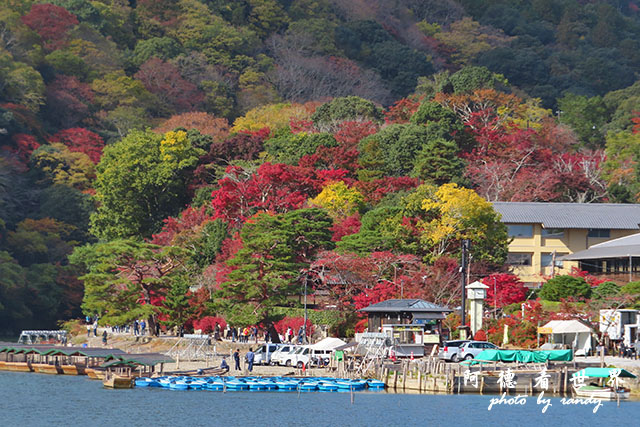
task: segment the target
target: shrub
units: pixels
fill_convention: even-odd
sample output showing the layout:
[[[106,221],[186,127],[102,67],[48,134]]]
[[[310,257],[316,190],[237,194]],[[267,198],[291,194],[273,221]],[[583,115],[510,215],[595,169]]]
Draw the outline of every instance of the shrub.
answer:
[[[603,299],[610,296],[614,296],[618,295],[621,291],[621,287],[613,282],[604,282],[592,290],[592,297],[596,299]]]
[[[221,331],[225,329],[227,325],[226,321],[220,317],[206,316],[194,322],[194,329],[201,329],[202,333],[206,334],[214,332],[216,324],[219,324]]]
[[[545,300],[552,301],[558,301],[563,298],[589,298],[591,293],[591,288],[584,278],[565,275],[561,275],[547,281],[543,286],[540,292],[540,297]]]

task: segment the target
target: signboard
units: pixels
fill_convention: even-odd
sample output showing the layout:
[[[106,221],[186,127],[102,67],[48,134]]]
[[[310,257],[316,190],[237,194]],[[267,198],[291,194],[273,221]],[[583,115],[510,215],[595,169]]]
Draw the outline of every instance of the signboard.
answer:
[[[440,340],[440,335],[436,334],[426,334],[423,336],[423,340],[424,344],[439,344]]]
[[[552,328],[548,327],[538,327],[537,331],[541,334],[551,334],[553,333]]]

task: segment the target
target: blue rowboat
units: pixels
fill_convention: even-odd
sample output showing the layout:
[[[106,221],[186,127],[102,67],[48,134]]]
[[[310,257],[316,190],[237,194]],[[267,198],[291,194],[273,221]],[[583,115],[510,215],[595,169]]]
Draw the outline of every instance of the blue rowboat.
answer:
[[[172,383],[172,380],[168,378],[164,378],[166,379],[162,379],[158,380],[158,385],[161,387],[165,388],[169,388],[171,383]]]
[[[186,381],[182,380],[177,380],[179,381],[172,382],[169,387],[170,389],[179,390],[186,390],[189,388],[189,384]]]
[[[230,381],[226,382],[226,385],[227,389],[232,390],[245,390],[249,389],[249,385],[246,383],[241,381],[235,380]]]
[[[196,390],[205,388],[207,384],[205,381],[198,380],[194,380],[189,382],[189,387],[190,389],[194,389]]]
[[[135,386],[138,387],[149,387],[151,382],[153,381],[148,378],[136,378],[135,381]]]
[[[338,390],[338,386],[331,382],[323,382],[318,384],[318,387],[319,391],[330,392],[334,392]]]
[[[300,383],[298,386],[299,390],[304,391],[313,391],[317,389],[318,387],[318,383],[316,382],[303,382],[305,383]]]
[[[293,382],[283,381],[279,381],[274,384],[277,386],[277,390],[282,391],[293,391],[297,390],[298,384],[299,383]]]
[[[250,390],[255,391],[262,390],[266,390],[266,384],[262,382],[254,381],[249,381],[247,382],[249,389]]]
[[[219,391],[223,391],[224,387],[223,383],[221,382],[207,382],[205,388],[209,390]]]
[[[370,389],[377,390],[386,388],[384,382],[376,380],[368,380],[367,383],[367,387]]]

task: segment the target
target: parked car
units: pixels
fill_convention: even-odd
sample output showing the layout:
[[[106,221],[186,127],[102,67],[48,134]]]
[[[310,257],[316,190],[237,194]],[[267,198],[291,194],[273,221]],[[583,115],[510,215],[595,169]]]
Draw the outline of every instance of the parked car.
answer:
[[[489,342],[483,341],[469,341],[460,345],[457,359],[461,360],[464,359],[466,360],[475,358],[479,354],[483,351],[489,349],[499,349],[499,347]]]
[[[459,347],[463,344],[469,342],[469,340],[452,340],[450,341],[445,341],[438,354],[438,358],[444,360],[457,362],[459,358],[458,354],[459,352]]]
[[[261,365],[266,365],[271,364],[272,357],[275,352],[285,344],[278,344],[270,343],[268,344],[264,344],[255,351],[255,355],[254,364]]]
[[[311,348],[305,347],[300,347],[289,356],[291,356],[290,360],[287,360],[288,364],[286,363],[287,366],[296,366],[297,368],[301,368],[304,366],[308,366],[311,360],[312,352]]]
[[[284,365],[291,366],[292,354],[300,347],[292,344],[284,344],[274,352],[271,357],[271,364],[276,365]]]

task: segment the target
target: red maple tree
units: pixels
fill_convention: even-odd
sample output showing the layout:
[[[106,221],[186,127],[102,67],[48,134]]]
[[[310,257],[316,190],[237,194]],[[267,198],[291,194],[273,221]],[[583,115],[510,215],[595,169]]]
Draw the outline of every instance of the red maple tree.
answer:
[[[84,128],[72,128],[64,130],[58,132],[49,139],[50,143],[59,142],[65,145],[73,152],[81,152],[86,154],[96,165],[100,160],[104,146],[104,142],[99,135]]]
[[[25,15],[21,17],[22,22],[37,33],[44,42],[44,47],[49,50],[53,50],[58,49],[63,46],[65,41],[68,30],[79,23],[75,15],[74,15],[62,7],[51,4],[46,3],[42,4],[33,4],[29,12]]]
[[[527,289],[517,276],[506,273],[497,273],[484,278],[481,282],[490,287],[487,291],[486,303],[490,306],[500,308],[510,304],[517,303],[524,301],[527,293]]]

